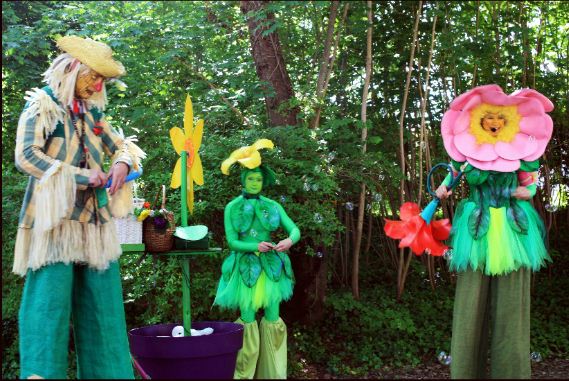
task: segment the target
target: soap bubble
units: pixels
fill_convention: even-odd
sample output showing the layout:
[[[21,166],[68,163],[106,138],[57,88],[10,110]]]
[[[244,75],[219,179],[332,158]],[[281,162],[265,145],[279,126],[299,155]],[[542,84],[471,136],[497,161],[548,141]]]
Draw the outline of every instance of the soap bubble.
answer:
[[[542,360],[542,354],[541,356],[540,352],[532,352],[531,354],[530,352],[530,357],[531,361],[536,362],[541,362]]]
[[[354,208],[354,204],[351,202],[347,202],[345,205],[346,209],[350,211],[352,211]]]
[[[285,203],[286,201],[286,196],[282,195],[280,197],[280,201],[281,203]]]
[[[427,248],[423,251],[427,254],[430,255],[431,254],[431,250],[428,248]]]
[[[256,237],[257,237],[258,233],[255,229],[251,229],[249,234],[251,235],[249,236]]]
[[[324,252],[318,251],[316,254],[316,255],[318,258],[322,258],[324,254],[322,253]]]
[[[315,213],[314,216],[314,221],[317,223],[321,223],[323,222],[323,218],[321,214],[319,213]]]
[[[557,211],[557,206],[555,205],[549,204],[549,203],[545,205],[545,210],[548,212],[552,213],[556,211]]]
[[[322,169],[320,165],[316,165],[314,168],[315,173],[317,173],[321,172]]]
[[[376,202],[381,202],[382,200],[382,195],[379,193],[374,193],[373,196],[373,201]]]
[[[420,147],[421,149],[425,149],[426,147],[426,142],[422,141],[421,140]]]
[[[312,191],[316,191],[314,192],[318,191],[319,188],[317,184],[312,184]]]
[[[371,210],[372,206],[372,205],[368,203],[367,205],[366,203],[366,210],[369,211]]]
[[[447,354],[445,351],[441,351],[438,355],[437,357],[439,362],[442,364],[447,366],[450,365],[452,360],[451,355]]]
[[[450,261],[452,259],[454,252],[452,248],[449,248],[444,252],[443,257],[445,260]]]
[[[308,192],[309,190],[310,192],[311,187],[309,183],[307,182],[305,182],[303,186],[303,189]]]
[[[385,179],[385,176],[382,174],[379,174],[378,178],[381,182],[382,181]]]

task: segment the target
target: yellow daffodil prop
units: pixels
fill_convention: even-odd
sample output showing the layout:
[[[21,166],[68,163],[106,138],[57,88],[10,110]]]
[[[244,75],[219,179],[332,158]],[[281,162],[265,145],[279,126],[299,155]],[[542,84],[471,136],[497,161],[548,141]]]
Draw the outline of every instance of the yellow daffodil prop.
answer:
[[[183,130],[178,127],[173,127],[170,131],[170,135],[173,146],[176,152],[180,157],[177,161],[172,173],[171,188],[176,189],[182,186],[182,201],[181,219],[182,226],[187,226],[187,211],[193,214],[194,201],[193,184],[202,185],[204,184],[202,163],[199,154],[199,150],[202,139],[204,120],[199,118],[194,128],[193,117],[193,110],[190,96],[188,95],[185,102],[184,121],[184,126]],[[186,191],[186,197],[183,196]]]
[[[245,146],[235,150],[231,154],[221,165],[221,170],[224,175],[228,175],[230,167],[236,162],[249,169],[253,169],[259,167],[261,164],[261,157],[258,151],[261,149],[273,149],[274,145],[272,141],[268,139],[260,139],[250,146]]]

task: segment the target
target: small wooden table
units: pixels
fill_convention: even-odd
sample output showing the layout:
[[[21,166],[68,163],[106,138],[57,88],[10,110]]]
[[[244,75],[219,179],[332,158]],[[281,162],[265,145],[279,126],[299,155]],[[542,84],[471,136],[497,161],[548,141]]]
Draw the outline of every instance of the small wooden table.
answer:
[[[174,249],[166,252],[154,253],[147,251],[144,244],[121,244],[123,254],[142,253],[146,254],[148,253],[166,257],[178,258],[181,262],[183,278],[182,283],[183,324],[186,336],[190,336],[191,323],[190,270],[189,261],[192,257],[219,253],[223,250],[220,248],[214,248],[194,250],[186,249]]]

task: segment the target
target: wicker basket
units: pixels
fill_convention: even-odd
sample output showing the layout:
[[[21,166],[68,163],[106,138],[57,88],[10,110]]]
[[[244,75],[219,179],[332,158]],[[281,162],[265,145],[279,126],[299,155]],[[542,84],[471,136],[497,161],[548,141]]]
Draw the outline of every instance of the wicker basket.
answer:
[[[174,238],[173,234],[175,230],[174,214],[170,212],[166,214],[167,224],[166,228],[162,229],[157,229],[154,224],[152,216],[147,218],[143,221],[143,240],[147,251],[152,253],[165,252],[171,250],[173,246]],[[162,200],[161,209],[165,209],[166,200],[165,191],[165,186],[162,184]],[[151,208],[154,210],[160,193],[160,190],[156,196],[154,203]]]

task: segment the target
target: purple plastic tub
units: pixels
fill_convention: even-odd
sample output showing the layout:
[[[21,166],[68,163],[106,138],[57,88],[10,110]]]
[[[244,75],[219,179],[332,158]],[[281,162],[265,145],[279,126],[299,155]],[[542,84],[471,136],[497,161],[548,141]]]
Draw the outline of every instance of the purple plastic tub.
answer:
[[[214,332],[210,335],[190,337],[171,337],[171,330],[180,323],[160,324],[133,329],[128,332],[131,353],[135,360],[139,372],[143,377],[147,376],[158,379],[233,379],[237,355],[243,344],[243,325],[229,322],[192,322],[192,329],[214,328]]]

